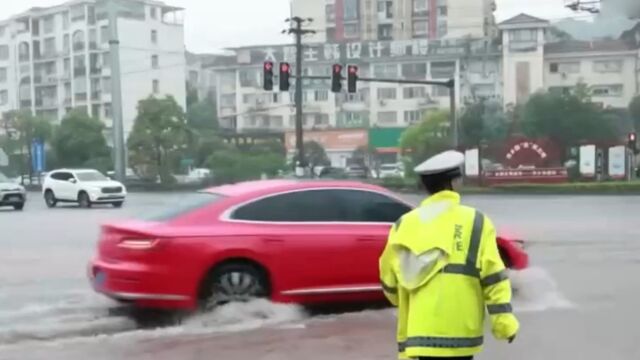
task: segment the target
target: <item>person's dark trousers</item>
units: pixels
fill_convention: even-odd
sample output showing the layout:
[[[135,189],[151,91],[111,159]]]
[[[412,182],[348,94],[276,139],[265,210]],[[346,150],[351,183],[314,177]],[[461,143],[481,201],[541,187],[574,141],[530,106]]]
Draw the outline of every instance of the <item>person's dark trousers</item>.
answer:
[[[421,360],[473,360],[473,356],[469,356],[465,357],[421,357],[417,359]]]

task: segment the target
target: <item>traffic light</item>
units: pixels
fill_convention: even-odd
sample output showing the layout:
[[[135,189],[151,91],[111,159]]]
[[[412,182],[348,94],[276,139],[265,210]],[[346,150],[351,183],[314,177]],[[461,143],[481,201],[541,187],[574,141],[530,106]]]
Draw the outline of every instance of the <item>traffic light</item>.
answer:
[[[274,77],[273,68],[273,62],[269,61],[265,61],[264,63],[263,72],[263,77],[264,81],[263,83],[263,87],[265,91],[269,91],[273,90],[273,75]]]
[[[289,91],[290,85],[290,74],[291,68],[289,63],[284,62],[280,64],[279,83],[280,87],[279,85],[281,91]]]
[[[358,70],[358,67],[354,65],[349,65],[347,71],[347,76],[348,92],[351,93],[355,93],[357,90]]]
[[[343,69],[342,65],[338,64],[334,64],[332,68],[332,74],[331,91],[335,93],[340,93],[342,90],[342,69]]]
[[[635,153],[639,152],[638,151],[637,144],[637,136],[636,132],[630,132],[628,136],[628,148],[634,152]]]

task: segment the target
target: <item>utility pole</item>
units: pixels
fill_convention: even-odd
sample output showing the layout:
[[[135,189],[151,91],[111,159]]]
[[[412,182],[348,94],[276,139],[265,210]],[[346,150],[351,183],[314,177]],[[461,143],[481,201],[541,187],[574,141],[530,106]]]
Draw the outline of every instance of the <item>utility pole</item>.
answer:
[[[122,99],[121,73],[120,66],[120,47],[117,22],[118,18],[118,5],[115,0],[106,0],[109,22],[110,38],[109,40],[110,50],[112,98],[112,114],[113,124],[112,128],[113,134],[114,156],[114,167],[116,179],[124,183],[125,177],[125,156],[124,133],[123,122]]]
[[[459,143],[459,130],[457,118],[456,99],[456,84],[455,80],[451,79],[448,83],[449,90],[450,96],[450,120],[452,128],[452,145],[455,150],[457,150]]]
[[[296,142],[297,156],[296,158],[301,168],[306,168],[307,166],[304,150],[303,127],[303,81],[302,77],[303,71],[303,54],[302,36],[309,34],[314,34],[315,30],[303,29],[303,24],[312,22],[313,18],[307,18],[305,19],[297,16],[286,20],[291,24],[290,28],[283,32],[295,35],[296,61],[296,68],[295,75],[296,81],[295,94],[296,116]]]

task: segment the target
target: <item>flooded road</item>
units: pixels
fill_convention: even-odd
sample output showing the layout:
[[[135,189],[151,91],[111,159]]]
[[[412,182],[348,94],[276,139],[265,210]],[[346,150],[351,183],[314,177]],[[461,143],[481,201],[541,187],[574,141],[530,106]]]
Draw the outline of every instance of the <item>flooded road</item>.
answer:
[[[194,316],[179,325],[152,330],[141,330],[113,303],[92,293],[86,280],[85,267],[94,250],[99,224],[107,220],[123,218],[161,206],[179,195],[133,195],[124,209],[99,208],[87,211],[74,208],[46,209],[39,196],[33,194],[25,212],[0,212],[0,359],[232,359],[395,359],[394,310],[388,309],[329,315],[310,315],[296,306],[272,304],[262,301],[225,307],[212,314]],[[640,345],[637,341],[637,305],[640,301],[640,282],[635,275],[640,267],[640,227],[633,226],[640,211],[640,197],[574,197],[474,196],[465,198],[467,203],[479,208],[493,219],[501,233],[529,240],[533,268],[511,276],[520,292],[513,304],[522,321],[522,332],[513,345],[497,343],[487,336],[486,352],[478,359],[616,359],[640,359]],[[415,203],[419,197],[408,197]]]

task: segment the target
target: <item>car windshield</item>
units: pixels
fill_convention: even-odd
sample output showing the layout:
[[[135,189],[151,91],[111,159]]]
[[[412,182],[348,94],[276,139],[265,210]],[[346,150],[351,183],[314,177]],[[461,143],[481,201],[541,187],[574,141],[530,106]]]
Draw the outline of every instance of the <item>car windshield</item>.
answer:
[[[218,194],[205,192],[199,192],[186,195],[182,195],[179,200],[167,206],[160,210],[147,215],[137,217],[142,220],[162,222],[169,221],[177,218],[192,211],[199,209],[219,201],[224,198],[223,196]]]
[[[80,172],[76,173],[77,178],[81,181],[88,182],[110,180],[106,176],[101,173],[97,171],[89,171],[85,172]]]
[[[0,172],[0,182],[10,182],[10,178],[9,180],[4,174]]]

